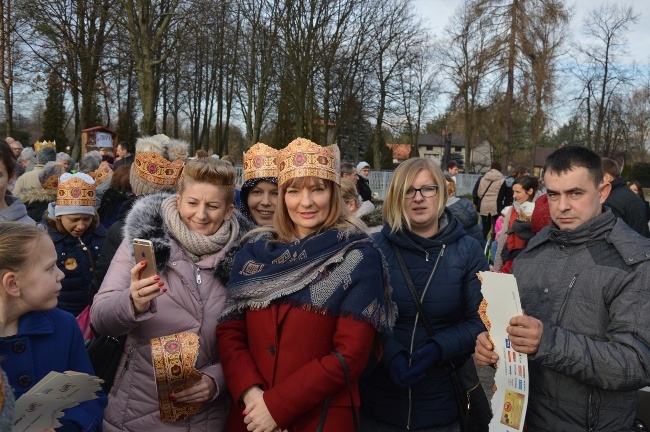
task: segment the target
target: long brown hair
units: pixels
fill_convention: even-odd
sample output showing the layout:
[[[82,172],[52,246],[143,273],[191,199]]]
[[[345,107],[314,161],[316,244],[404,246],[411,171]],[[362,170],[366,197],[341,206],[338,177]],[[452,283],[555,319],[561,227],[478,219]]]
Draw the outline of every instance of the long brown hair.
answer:
[[[348,228],[354,227],[366,231],[365,225],[357,219],[348,216],[344,206],[339,185],[330,180],[327,180],[316,177],[300,177],[285,181],[279,188],[278,201],[274,217],[274,225],[272,231],[276,233],[277,241],[284,242],[292,241],[298,237],[298,232],[294,223],[290,217],[285,200],[285,195],[288,188],[299,188],[308,187],[321,181],[325,188],[331,190],[330,199],[330,210],[327,218],[319,230],[319,232],[335,227]]]

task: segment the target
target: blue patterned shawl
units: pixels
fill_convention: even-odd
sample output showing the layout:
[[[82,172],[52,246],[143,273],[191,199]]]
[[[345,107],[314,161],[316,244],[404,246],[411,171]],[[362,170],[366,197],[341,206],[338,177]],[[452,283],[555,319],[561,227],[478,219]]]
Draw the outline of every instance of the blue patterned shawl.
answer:
[[[335,316],[348,316],[370,323],[378,332],[391,333],[396,317],[396,305],[392,302],[386,263],[382,254],[367,234],[355,228],[331,229],[288,243],[273,241],[270,234],[249,241],[237,254],[227,289],[227,301],[220,320],[224,321],[239,315],[248,309],[260,309],[268,307],[272,303],[283,303],[290,304],[308,311]]]

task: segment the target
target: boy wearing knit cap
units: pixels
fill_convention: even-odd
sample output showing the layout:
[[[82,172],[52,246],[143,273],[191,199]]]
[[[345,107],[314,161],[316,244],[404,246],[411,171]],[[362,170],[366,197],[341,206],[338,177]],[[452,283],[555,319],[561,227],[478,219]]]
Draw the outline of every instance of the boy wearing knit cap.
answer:
[[[82,173],[71,174],[66,172],[60,176],[58,182],[56,202],[50,203],[43,217],[58,256],[57,265],[65,275],[62,284],[62,288],[59,298],[58,307],[71,313],[77,317],[89,303],[89,286],[93,276],[94,268],[100,254],[106,234],[105,228],[100,224],[99,217],[95,211],[96,199],[95,181],[89,175]]]

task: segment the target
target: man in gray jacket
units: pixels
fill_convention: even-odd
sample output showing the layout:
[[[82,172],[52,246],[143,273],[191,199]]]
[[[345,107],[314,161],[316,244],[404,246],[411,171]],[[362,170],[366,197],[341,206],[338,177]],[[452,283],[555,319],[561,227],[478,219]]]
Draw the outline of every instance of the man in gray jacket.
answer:
[[[513,317],[507,330],[513,349],[529,355],[530,393],[526,421],[528,432],[617,431],[631,431],[636,409],[636,390],[650,384],[650,242],[631,229],[603,205],[611,189],[610,183],[603,180],[603,173],[599,156],[584,147],[565,147],[555,151],[547,158],[544,170],[552,223],[533,238],[514,262],[513,273],[518,283],[524,315]],[[494,364],[498,358],[487,338],[487,333],[482,333],[477,340],[475,355],[479,365]]]

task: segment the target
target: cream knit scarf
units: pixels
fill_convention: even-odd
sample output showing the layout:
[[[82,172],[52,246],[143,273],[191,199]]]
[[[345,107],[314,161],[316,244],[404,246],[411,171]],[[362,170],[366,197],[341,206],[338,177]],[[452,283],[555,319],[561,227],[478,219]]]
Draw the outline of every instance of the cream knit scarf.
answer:
[[[195,263],[223,249],[228,249],[232,247],[238,236],[239,226],[237,219],[233,216],[227,220],[224,220],[222,224],[215,234],[207,236],[191,231],[184,223],[181,219],[178,210],[176,200],[176,196],[172,196],[164,199],[161,205],[161,212],[163,220],[172,237],[179,243],[183,250]]]

